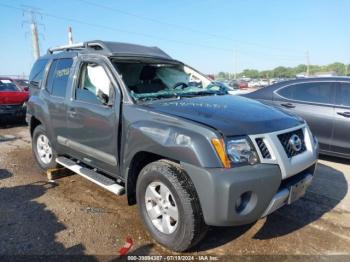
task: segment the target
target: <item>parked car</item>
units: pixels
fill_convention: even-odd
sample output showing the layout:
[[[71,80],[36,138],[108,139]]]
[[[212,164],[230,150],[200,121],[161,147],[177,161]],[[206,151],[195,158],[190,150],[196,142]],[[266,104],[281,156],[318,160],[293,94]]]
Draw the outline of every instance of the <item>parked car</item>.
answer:
[[[238,83],[240,89],[247,89],[248,87],[248,82],[241,80],[239,80]]]
[[[236,87],[237,88],[235,88],[224,82],[220,81],[213,81],[212,84],[221,88],[221,90],[223,90],[227,92],[228,94],[235,95],[240,95],[245,94],[251,91],[246,90],[243,90]]]
[[[1,120],[7,118],[22,118],[24,119],[26,111],[26,103],[28,99],[29,93],[20,89],[12,80],[11,78],[4,77],[0,77],[0,116]]]
[[[260,90],[244,95],[246,97],[258,100],[267,104],[275,106],[294,114],[297,114],[306,120],[312,131],[319,141],[320,148],[320,152],[324,154],[350,158],[350,142],[349,138],[350,126],[350,78],[335,77],[323,78],[307,78],[280,82]]]
[[[251,88],[256,88],[260,86],[259,80],[255,79],[251,80],[248,84],[248,87]]]
[[[29,124],[34,156],[39,166],[44,170],[55,168],[58,164],[71,170],[115,194],[119,195],[126,191],[128,204],[137,204],[144,225],[155,240],[172,250],[183,251],[198,243],[205,234],[208,225],[225,226],[248,224],[303,196],[313,177],[318,152],[317,144],[304,120],[250,99],[229,95],[213,84],[207,77],[183,63],[173,59],[159,48],[112,42],[92,41],[79,44],[49,49],[48,54],[36,61],[30,74],[31,96],[28,103],[27,120]]]
[[[230,86],[235,89],[244,89],[248,88],[248,83],[244,81],[240,80],[232,80],[229,82],[229,86]]]
[[[260,79],[259,82],[259,87],[265,87],[269,85],[270,83],[271,82],[267,79]]]
[[[24,91],[29,91],[29,81],[25,79],[21,79],[13,78],[12,81],[19,87]]]

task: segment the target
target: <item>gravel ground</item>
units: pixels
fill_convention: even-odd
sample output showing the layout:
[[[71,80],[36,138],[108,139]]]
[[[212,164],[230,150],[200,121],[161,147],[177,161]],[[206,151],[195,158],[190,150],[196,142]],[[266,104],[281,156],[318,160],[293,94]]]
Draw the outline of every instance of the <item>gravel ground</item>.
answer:
[[[53,183],[49,183],[45,175],[37,168],[32,155],[30,141],[27,126],[0,126],[0,255],[45,255],[80,254],[117,256],[119,248],[124,244],[127,237],[131,237],[135,243],[129,254],[136,255],[177,255],[156,244],[148,235],[141,223],[136,206],[128,207],[125,196],[116,196],[102,189],[81,177],[74,175],[58,179]],[[237,227],[211,228],[205,239],[194,249],[185,255],[213,255],[218,256],[245,255],[321,255],[350,254],[350,194],[348,190],[350,179],[350,161],[327,157],[323,157],[319,162],[316,175],[312,185],[305,196],[291,206],[284,207],[266,218],[262,219],[251,225]]]

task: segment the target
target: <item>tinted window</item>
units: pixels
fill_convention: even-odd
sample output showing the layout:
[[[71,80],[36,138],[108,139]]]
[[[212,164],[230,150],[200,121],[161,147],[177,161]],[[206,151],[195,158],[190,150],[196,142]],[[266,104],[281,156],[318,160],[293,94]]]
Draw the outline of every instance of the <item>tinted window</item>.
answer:
[[[293,89],[292,87],[294,86],[288,86],[290,87],[286,87],[279,90],[278,93],[279,94],[284,97],[289,99],[293,99],[293,95],[292,91]]]
[[[60,97],[65,97],[67,86],[67,84],[70,72],[71,66],[74,60],[70,59],[59,59],[61,60],[56,60],[58,61],[56,65],[53,78],[52,89],[52,95]]]
[[[29,77],[29,81],[33,82],[33,84],[39,84],[37,83],[43,79],[44,70],[48,60],[40,59],[41,60],[37,60],[33,66]]]
[[[51,63],[47,78],[46,83],[46,87],[47,91],[51,94],[52,92],[53,82],[55,74],[55,69],[58,62],[58,60],[56,60]]]
[[[350,83],[341,83],[338,91],[336,103],[337,105],[350,106]]]
[[[94,63],[87,63],[82,66],[80,73],[79,83],[76,89],[75,96],[76,94],[76,100],[78,100],[90,103],[104,105],[108,103],[110,98],[111,86],[112,88],[111,82],[106,72],[102,66]]]
[[[291,99],[308,102],[323,103],[327,103],[327,104],[331,103],[332,89],[332,82],[316,82],[314,83],[303,83],[292,85],[288,87],[281,89],[278,93],[284,97]]]

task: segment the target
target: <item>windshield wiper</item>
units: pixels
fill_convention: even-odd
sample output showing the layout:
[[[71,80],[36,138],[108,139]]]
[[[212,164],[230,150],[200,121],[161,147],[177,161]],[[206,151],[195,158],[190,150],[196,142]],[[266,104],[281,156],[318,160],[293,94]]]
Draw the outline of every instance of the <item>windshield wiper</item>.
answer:
[[[206,95],[223,95],[227,93],[220,91],[204,90],[202,91],[191,92],[179,94],[179,96],[184,97],[203,96]]]
[[[174,93],[170,94],[162,94],[146,96],[140,97],[136,99],[139,101],[144,101],[155,100],[165,98],[178,98],[179,96],[178,94]]]

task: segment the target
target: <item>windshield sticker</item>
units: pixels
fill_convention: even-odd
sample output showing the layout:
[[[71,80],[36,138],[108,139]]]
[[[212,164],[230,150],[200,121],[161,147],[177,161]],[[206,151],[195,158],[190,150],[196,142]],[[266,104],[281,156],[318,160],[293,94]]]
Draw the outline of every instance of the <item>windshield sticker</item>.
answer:
[[[59,77],[68,76],[70,72],[70,68],[66,68],[58,70],[56,72],[56,77]]]

